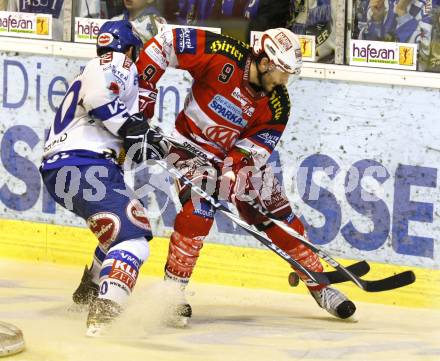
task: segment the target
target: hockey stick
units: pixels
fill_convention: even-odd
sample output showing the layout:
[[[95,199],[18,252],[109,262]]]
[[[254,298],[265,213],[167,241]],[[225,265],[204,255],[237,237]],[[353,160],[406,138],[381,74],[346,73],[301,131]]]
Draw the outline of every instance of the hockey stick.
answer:
[[[327,263],[341,273],[340,277],[334,283],[347,281],[351,281],[364,290],[368,292],[380,292],[402,287],[411,284],[415,282],[415,274],[411,271],[406,271],[383,279],[367,281],[362,279],[334,259],[297,232],[278,219],[271,213],[265,209],[258,203],[249,198],[248,202],[253,208],[270,219],[274,223],[308,247]],[[220,210],[230,218],[233,219],[228,215],[232,215],[238,220],[243,222],[239,217],[235,216],[229,209],[223,206],[181,174],[176,169],[177,173],[175,176],[191,187],[194,191],[207,200],[216,208]],[[199,154],[198,149],[194,150],[193,145],[182,143],[172,137],[164,136],[165,139],[175,146],[184,149],[205,162],[208,160]],[[170,172],[170,170],[165,163],[161,165]],[[211,199],[208,199],[198,191],[205,193]],[[266,241],[275,246],[273,243],[265,238]],[[289,260],[290,263],[298,270]],[[267,246],[273,250],[270,246],[266,245]],[[296,263],[298,263],[289,256]],[[220,207],[216,206],[217,203]]]
[[[360,277],[368,273],[370,269],[370,265],[365,261],[361,261],[354,263],[345,267],[348,271],[357,276]],[[323,273],[330,279],[331,277],[331,283],[334,284],[340,283],[348,281],[347,277],[346,277],[338,271],[327,271]],[[295,287],[298,286],[300,279],[297,273],[291,272],[288,277],[288,282],[291,287]]]
[[[193,191],[209,202],[215,209],[222,212],[226,216],[239,226],[252,235],[265,246],[281,257],[294,267],[298,271],[303,273],[309,277],[312,282],[323,285],[327,285],[331,283],[331,281],[325,274],[309,270],[303,266],[271,241],[260,231],[254,226],[248,224],[223,205],[186,177],[175,168],[169,166],[165,160],[154,159],[155,163],[160,166],[172,175],[175,179],[179,180],[189,187]]]
[[[276,245],[254,226],[250,225],[238,216],[199,187],[173,167],[169,167],[165,160],[159,160],[155,159],[154,161],[178,180],[182,181],[186,185],[193,191],[209,202],[213,207],[221,212],[239,226],[252,235],[259,241],[290,264],[297,270],[304,273],[310,278],[312,282],[325,285],[347,281],[338,271],[322,272],[314,272],[307,269]],[[352,268],[352,271],[361,275],[366,274],[369,270],[369,265],[364,260],[351,265],[347,267]]]

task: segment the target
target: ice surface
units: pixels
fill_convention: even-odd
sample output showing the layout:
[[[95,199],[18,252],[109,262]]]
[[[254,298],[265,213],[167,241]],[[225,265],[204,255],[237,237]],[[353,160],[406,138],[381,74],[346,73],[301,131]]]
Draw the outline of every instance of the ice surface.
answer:
[[[164,324],[168,310],[177,302],[178,293],[158,279],[141,276],[129,305],[124,315],[114,326],[108,336],[100,339],[92,339],[84,337],[86,312],[73,312],[68,310],[71,305],[70,297],[82,275],[82,267],[70,267],[51,264],[0,260],[0,320],[15,324],[23,331],[26,343],[26,351],[9,358],[15,361],[83,361],[125,360],[222,361],[345,360],[367,361],[371,360],[428,361],[440,361],[440,311],[427,309],[403,308],[364,303],[358,303],[357,322],[338,321],[319,308],[311,297],[302,295],[201,284],[192,284],[189,290],[194,293],[188,299],[192,305],[194,314],[190,327],[186,329],[176,329],[168,327]]]

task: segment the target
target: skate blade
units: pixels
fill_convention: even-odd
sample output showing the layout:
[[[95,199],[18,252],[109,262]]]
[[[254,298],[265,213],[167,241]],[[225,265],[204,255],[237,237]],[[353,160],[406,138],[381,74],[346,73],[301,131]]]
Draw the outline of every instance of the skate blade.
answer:
[[[358,323],[359,321],[359,319],[355,316],[357,315],[352,315],[349,317],[344,319],[338,318],[337,319],[338,321],[348,323]]]
[[[92,325],[87,328],[86,333],[85,332],[86,337],[95,338],[104,336],[107,332],[108,331],[108,327],[100,325]]]
[[[189,327],[189,317],[178,317],[174,318],[167,320],[166,325],[173,328],[185,328]]]
[[[11,324],[0,321],[0,357],[13,355],[20,352],[24,350],[25,346],[25,342],[24,340],[22,331],[17,327]]]

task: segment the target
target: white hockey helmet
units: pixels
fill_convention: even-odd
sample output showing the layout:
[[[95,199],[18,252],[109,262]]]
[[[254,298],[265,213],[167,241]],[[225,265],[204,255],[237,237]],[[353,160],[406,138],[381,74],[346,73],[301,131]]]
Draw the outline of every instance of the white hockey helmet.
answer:
[[[299,38],[291,31],[285,28],[275,28],[264,31],[259,39],[254,43],[253,48],[254,55],[258,56],[264,53],[273,64],[280,70],[296,76],[300,74],[302,63],[302,56]]]

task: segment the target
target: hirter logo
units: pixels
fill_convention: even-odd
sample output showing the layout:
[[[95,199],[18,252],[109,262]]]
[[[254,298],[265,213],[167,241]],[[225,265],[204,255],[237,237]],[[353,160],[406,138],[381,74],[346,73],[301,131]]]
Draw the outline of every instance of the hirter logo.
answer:
[[[100,34],[97,40],[98,45],[101,46],[106,46],[110,44],[113,40],[113,35],[109,33],[104,33]]]
[[[98,239],[100,243],[104,248],[108,248],[111,243],[115,241],[119,233],[121,223],[119,217],[115,214],[108,212],[101,212],[95,214],[88,218],[86,222],[88,226]]]
[[[147,217],[145,208],[142,205],[139,200],[135,199],[131,200],[129,204],[127,205],[126,212],[128,219],[135,225],[140,228],[151,232],[151,226]]]
[[[221,126],[212,126],[207,128],[204,132],[207,137],[216,144],[220,145],[223,149],[228,150],[234,145],[236,141],[239,136],[239,132],[227,127]]]

